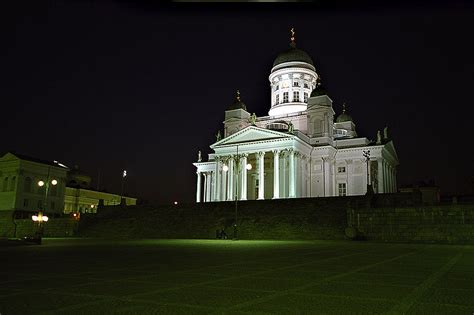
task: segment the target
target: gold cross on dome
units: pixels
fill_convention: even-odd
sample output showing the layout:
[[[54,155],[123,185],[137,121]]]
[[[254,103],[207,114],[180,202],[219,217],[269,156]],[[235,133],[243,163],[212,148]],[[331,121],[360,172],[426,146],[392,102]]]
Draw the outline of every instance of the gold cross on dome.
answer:
[[[295,42],[295,32],[293,26],[290,31],[291,33],[291,38],[290,38],[293,43]]]

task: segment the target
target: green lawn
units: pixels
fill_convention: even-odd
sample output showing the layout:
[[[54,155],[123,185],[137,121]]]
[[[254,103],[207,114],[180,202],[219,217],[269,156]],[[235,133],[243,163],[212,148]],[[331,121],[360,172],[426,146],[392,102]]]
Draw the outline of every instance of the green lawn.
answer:
[[[242,241],[220,240],[161,240],[111,241],[88,239],[44,239],[43,245],[0,247],[0,314],[264,314],[357,314],[378,313],[401,314],[474,314],[474,246],[424,245],[323,241]]]

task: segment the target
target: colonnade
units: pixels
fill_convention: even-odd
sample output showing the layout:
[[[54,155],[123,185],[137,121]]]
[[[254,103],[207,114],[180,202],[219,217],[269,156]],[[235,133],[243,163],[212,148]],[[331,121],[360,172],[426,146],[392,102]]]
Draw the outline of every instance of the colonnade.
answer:
[[[301,191],[308,192],[308,179],[303,169],[309,170],[309,166],[305,165],[301,160],[310,161],[307,157],[291,148],[286,149],[267,151],[262,151],[251,153],[246,153],[224,156],[215,156],[215,169],[206,171],[197,171],[197,178],[196,202],[224,201],[241,200],[247,200],[248,184],[248,160],[250,155],[254,155],[256,163],[256,168],[258,183],[258,191],[255,197],[259,200],[265,199],[265,154],[273,154],[273,190],[272,199],[279,199],[284,194],[279,190],[282,185],[287,185],[289,199],[297,196],[296,188],[297,186],[297,174],[301,181]],[[288,184],[283,177],[279,171],[285,171],[285,162],[282,167],[281,161],[287,161],[283,158],[288,156]],[[266,171],[271,173],[271,169]],[[253,164],[251,168],[255,167]]]
[[[378,193],[393,193],[397,192],[396,175],[396,168],[385,160],[380,158],[377,161],[377,166]]]
[[[207,166],[206,171],[197,171],[196,202],[248,200],[248,174],[249,170],[247,166],[249,161],[255,164],[250,167],[254,170],[252,174],[256,190],[251,192],[250,198],[260,200],[272,198],[273,199],[303,197],[309,197],[314,195],[323,196],[333,196],[338,194],[336,178],[336,160],[332,157],[326,157],[318,158],[321,168],[319,175],[322,180],[320,184],[320,195],[312,188],[311,177],[311,158],[291,148],[268,151],[262,151],[222,156],[216,156],[211,165]],[[378,193],[391,193],[396,192],[396,168],[383,158],[377,158],[377,183],[374,189]],[[346,184],[346,194],[353,194],[353,183],[354,165],[352,159],[345,159],[348,174]],[[274,165],[265,167],[265,157],[274,154],[266,161]],[[268,180],[268,176],[273,176],[273,182]],[[269,184],[274,187],[264,187]]]

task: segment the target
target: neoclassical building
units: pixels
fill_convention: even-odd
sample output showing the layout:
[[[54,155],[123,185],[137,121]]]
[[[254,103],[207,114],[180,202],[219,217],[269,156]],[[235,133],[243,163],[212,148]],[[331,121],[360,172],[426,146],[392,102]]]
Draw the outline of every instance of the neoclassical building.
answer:
[[[321,84],[321,80],[309,55],[296,47],[293,31],[290,48],[278,55],[273,64],[269,78],[271,89],[270,101],[271,105],[267,116],[257,117],[248,111],[238,91],[235,101],[225,110],[224,130],[222,138],[220,131],[216,137],[217,141],[209,146],[215,152],[208,155],[208,161],[203,161],[200,152],[196,163],[197,173],[196,202],[267,199],[359,195],[364,195],[369,188],[375,193],[388,193],[396,191],[396,168],[399,163],[395,148],[385,127],[383,134],[378,130],[376,142],[356,133],[356,124],[343,106],[343,112],[336,117],[332,101]]]

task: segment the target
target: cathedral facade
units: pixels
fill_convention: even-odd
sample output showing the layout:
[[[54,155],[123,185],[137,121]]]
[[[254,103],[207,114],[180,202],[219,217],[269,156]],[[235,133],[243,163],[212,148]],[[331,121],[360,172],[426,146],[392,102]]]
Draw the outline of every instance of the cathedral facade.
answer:
[[[273,64],[269,78],[271,89],[271,104],[268,116],[258,117],[248,111],[238,92],[235,100],[225,112],[224,129],[223,136],[218,132],[217,141],[209,147],[215,152],[208,155],[208,161],[203,161],[199,152],[198,161],[194,164],[197,170],[196,202],[215,202],[219,201],[314,197],[362,195],[368,192],[381,193],[396,192],[396,169],[399,162],[393,143],[386,130],[377,133],[377,140],[373,141],[357,134],[355,123],[345,108],[336,118],[332,101],[321,84],[321,80],[309,55],[296,47],[293,33],[290,48],[278,55]]]

